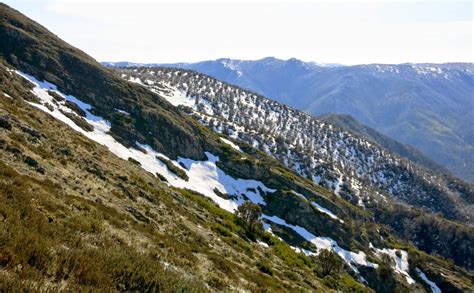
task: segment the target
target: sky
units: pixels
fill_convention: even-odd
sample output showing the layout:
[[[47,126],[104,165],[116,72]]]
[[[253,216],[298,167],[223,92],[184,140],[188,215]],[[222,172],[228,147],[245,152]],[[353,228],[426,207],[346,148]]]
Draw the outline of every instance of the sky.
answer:
[[[149,63],[193,62],[221,58],[248,59],[253,60],[271,56],[283,59],[295,58],[323,63],[358,64],[373,63],[474,62],[473,43],[473,1],[439,0],[426,1],[406,0],[397,1],[389,0],[344,1],[336,0],[209,0],[205,1],[177,0],[61,0],[8,0],[4,2],[42,24],[61,38],[84,51],[99,61],[127,61]]]

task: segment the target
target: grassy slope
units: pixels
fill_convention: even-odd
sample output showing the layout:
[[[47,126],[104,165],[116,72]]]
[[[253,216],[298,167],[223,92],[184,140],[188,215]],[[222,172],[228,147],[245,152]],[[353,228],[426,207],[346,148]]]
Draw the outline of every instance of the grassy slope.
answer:
[[[101,147],[78,135],[43,113],[31,110],[21,99],[32,99],[24,84],[8,74],[2,66],[2,90],[15,100],[2,96],[2,111],[15,115],[20,124],[15,124],[12,130],[1,130],[5,141],[2,153],[2,194],[6,206],[2,209],[5,221],[7,234],[2,238],[3,280],[5,286],[62,286],[86,286],[124,289],[170,288],[193,286],[197,290],[206,284],[216,289],[229,288],[227,284],[248,289],[267,287],[277,290],[303,288],[314,290],[322,288],[321,281],[313,272],[317,264],[294,252],[285,244],[273,238],[269,252],[239,236],[240,229],[234,220],[234,216],[219,209],[199,195],[180,190],[169,189],[135,165],[117,159]],[[323,198],[338,208],[343,216],[351,219],[348,224],[349,235],[337,239],[346,248],[363,248],[376,236],[375,229],[369,229],[367,215],[350,204],[288,171],[277,162],[258,152],[242,162],[229,148],[219,144],[217,136],[195,122],[155,95],[138,86],[122,81],[81,52],[50,35],[44,28],[2,5],[0,11],[0,36],[7,42],[2,43],[0,52],[7,62],[19,69],[56,83],[64,91],[94,105],[98,113],[112,121],[114,136],[129,144],[136,140],[147,143],[172,157],[178,155],[201,158],[203,150],[210,150],[222,158],[221,167],[235,175],[252,176],[282,190],[305,190],[313,197]],[[305,221],[315,233],[331,230],[325,217],[312,212]],[[286,218],[298,219],[298,212],[289,200],[284,210],[271,211]],[[348,275],[339,281],[325,284],[346,289],[359,286]],[[460,288],[470,284],[466,273],[456,268],[449,273],[460,280]],[[131,113],[132,121],[122,121],[113,114],[115,107]],[[31,138],[30,132],[22,130],[21,123],[37,129],[46,136]],[[257,270],[263,260],[270,261],[272,276]],[[38,201],[28,202],[18,194],[32,194],[38,194]],[[24,164],[26,156],[33,158],[42,169]],[[159,275],[161,265],[177,269],[175,274],[168,272]],[[14,240],[23,235],[36,237],[35,241]],[[33,243],[33,249],[25,251],[19,243]],[[68,251],[79,249],[72,255],[86,255],[77,261]],[[93,271],[92,282],[82,276],[89,271]],[[72,155],[68,154],[62,147],[72,149]],[[27,212],[18,214],[18,205]],[[444,263],[437,259],[429,262]],[[82,265],[88,268],[77,271]],[[148,265],[138,265],[143,261]]]
[[[4,4],[0,4],[0,56],[17,69],[32,75],[41,80],[46,80],[57,85],[59,90],[75,96],[81,100],[93,105],[98,114],[115,123],[112,132],[120,141],[126,144],[132,144],[136,141],[148,144],[171,157],[182,156],[198,159],[204,159],[203,149],[213,149],[216,143],[212,139],[208,139],[195,122],[183,115],[165,100],[150,92],[138,85],[124,82],[110,70],[105,68],[83,52],[69,45],[51,33],[45,28]],[[116,109],[124,110],[131,114],[129,120],[120,119]]]
[[[474,250],[470,244],[474,241],[474,231],[472,227],[447,220],[442,216],[436,215],[402,204],[393,201],[390,203],[373,201],[366,207],[377,215],[375,219],[378,223],[387,225],[399,237],[412,242],[421,249],[454,260],[456,264],[472,270],[473,264],[471,260],[474,255]],[[252,178],[257,178],[270,186],[274,184],[284,191],[295,190],[313,198],[321,200],[332,209],[351,218],[360,220],[370,218],[370,213],[366,213],[361,217],[360,209],[354,205],[345,205],[348,203],[324,189],[286,169],[275,160],[270,159],[262,153],[241,142],[240,147],[246,152],[253,155],[244,161],[240,159],[240,154],[234,154],[233,158],[225,154],[220,157],[230,164],[220,164],[226,171],[239,177],[248,177],[250,173]],[[368,242],[367,238],[360,238],[360,225],[339,227],[345,230],[336,229],[322,219],[318,219],[309,213],[305,214],[310,207],[299,202],[295,198],[289,200],[279,192],[278,197],[267,211],[271,210],[270,214],[275,214],[293,223],[298,223],[317,235],[329,235],[347,248],[352,247],[355,239],[348,238],[344,232],[348,231],[350,236],[363,242],[362,246],[367,247]],[[436,185],[424,184],[421,188],[428,188],[435,203],[448,215],[453,216],[466,208],[465,204],[442,201],[444,189],[438,191]],[[468,203],[473,200],[472,186],[454,177],[443,175],[441,180],[447,180],[446,184],[461,195]],[[121,68],[120,72],[137,76],[150,69],[144,68]],[[179,70],[188,74],[186,76],[198,74],[204,78],[214,78],[189,70]],[[426,227],[425,222],[432,228],[429,233],[418,233]],[[413,195],[412,202],[415,206],[417,197]],[[421,183],[415,179],[414,185]],[[188,85],[193,82],[184,80]],[[165,69],[171,72],[177,69]],[[232,88],[239,88],[231,85],[226,85]],[[417,220],[409,222],[408,218]],[[280,186],[283,181],[285,186]],[[213,117],[217,119],[223,118]]]
[[[22,288],[51,290],[66,289],[77,291],[92,290],[164,290],[185,289],[193,291],[244,289],[253,290],[288,291],[303,290],[327,292],[333,289],[362,292],[369,290],[356,282],[346,273],[336,276],[317,277],[318,262],[295,252],[285,243],[267,235],[265,241],[271,246],[267,249],[245,239],[244,233],[233,215],[218,208],[210,201],[198,194],[168,187],[133,163],[116,158],[103,147],[78,134],[60,122],[26,104],[22,99],[31,99],[27,85],[19,78],[11,74],[2,66],[0,72],[0,117],[6,117],[12,129],[0,128],[0,211],[2,227],[0,237],[0,288],[7,290]],[[369,240],[377,243],[372,232],[379,228],[355,220],[368,216],[332,194],[277,166],[272,174],[278,174],[293,184],[292,188],[327,200],[337,212],[354,218],[354,223],[347,227],[350,231],[346,246],[356,248]],[[449,276],[450,282],[440,279],[449,288],[466,288],[470,285],[467,274],[461,269],[425,255],[416,263],[435,278],[440,270]],[[397,275],[381,275],[378,271],[366,272],[376,284],[384,284],[380,277],[391,278],[391,290],[408,291]],[[334,229],[328,221],[311,214],[310,221],[324,229]],[[287,211],[272,211],[294,214],[291,208],[296,198],[280,194]],[[394,245],[401,245],[415,256],[421,253],[395,240]],[[27,164],[27,156],[36,161],[38,165]],[[295,237],[282,231],[282,236]],[[361,240],[354,241],[352,232]],[[342,245],[346,242],[336,235]],[[283,181],[274,176],[273,181]]]
[[[171,189],[134,164],[117,158],[101,146],[83,137],[58,121],[26,104],[20,97],[26,94],[20,80],[9,79],[8,85],[2,83],[0,101],[0,116],[8,118],[12,130],[0,128],[0,216],[2,228],[0,234],[0,286],[3,290],[27,288],[33,289],[44,288],[54,291],[60,288],[80,291],[89,289],[104,290],[118,289],[129,290],[176,289],[180,288],[199,291],[211,289],[218,290],[236,288],[252,290],[265,287],[271,290],[328,290],[312,272],[315,264],[294,252],[285,244],[276,240],[274,245],[285,251],[279,254],[236,236],[240,229],[232,214],[225,212],[203,197],[183,190]],[[260,271],[257,264],[266,260],[274,275],[269,275]],[[37,167],[26,164],[25,157],[33,158],[44,171],[43,175]],[[300,260],[301,266],[293,267],[287,259]],[[6,91],[14,98],[3,96]],[[2,78],[7,74],[2,66]],[[222,236],[224,229],[229,233]]]

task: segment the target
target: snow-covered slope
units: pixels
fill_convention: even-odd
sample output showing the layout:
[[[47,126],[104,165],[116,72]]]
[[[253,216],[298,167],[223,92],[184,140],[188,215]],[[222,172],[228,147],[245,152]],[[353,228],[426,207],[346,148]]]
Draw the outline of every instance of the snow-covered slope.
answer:
[[[2,231],[1,263],[0,292],[7,280],[7,288],[67,288],[105,291],[116,290],[145,291],[172,288],[183,289],[181,280],[192,282],[202,279],[207,289],[258,291],[263,286],[272,291],[325,290],[325,284],[338,291],[371,291],[355,280],[360,280],[377,291],[423,291],[423,283],[417,278],[414,264],[441,288],[467,288],[472,283],[464,269],[448,264],[437,256],[424,254],[379,223],[374,210],[365,211],[327,190],[296,174],[268,155],[244,143],[238,138],[214,133],[164,99],[165,94],[176,105],[190,109],[196,105],[194,98],[172,86],[161,88],[158,95],[135,83],[149,84],[139,77],[132,78],[134,83],[123,80],[113,71],[102,67],[90,57],[61,40],[40,25],[4,5],[0,4],[0,140],[1,219],[7,228]],[[387,268],[389,263],[377,255],[375,250],[402,249],[408,252],[409,273],[418,283],[408,285],[406,278]],[[249,200],[252,211],[262,211],[264,227],[275,234],[263,233],[256,218],[248,220],[240,208],[237,216],[231,213],[243,200]],[[218,109],[209,99],[199,104],[208,113],[219,115]],[[321,268],[327,258],[335,265],[336,272],[327,275]],[[338,180],[333,189],[341,195],[344,187]],[[173,270],[180,278],[163,282]],[[460,238],[460,251],[465,251],[464,238]],[[381,290],[388,278],[390,285]],[[461,225],[453,230],[463,232]],[[290,247],[305,254],[296,254]],[[17,245],[26,241],[32,245]]]
[[[474,108],[474,63],[418,64],[374,64],[334,67],[325,67],[295,59],[283,60],[275,58],[265,58],[260,60],[244,60],[222,59],[192,63],[167,64],[162,66],[195,70],[231,84],[235,84],[315,116],[331,113],[348,114],[358,121],[399,142],[414,147],[432,160],[448,169],[452,174],[470,182],[474,182],[474,138],[473,129],[468,121],[472,120],[472,112]],[[115,65],[134,66],[130,64],[115,64]],[[429,162],[427,168],[434,167]],[[146,66],[159,66],[154,63]]]
[[[187,188],[208,196],[222,208],[232,212],[246,199],[258,204],[266,204],[259,193],[271,193],[277,191],[267,187],[261,182],[254,180],[236,179],[228,175],[215,165],[219,158],[210,153],[206,153],[209,161],[198,161],[187,158],[180,158],[176,161],[171,160],[163,154],[157,152],[149,146],[136,143],[136,148],[128,148],[118,142],[108,133],[110,129],[110,122],[90,113],[91,106],[70,95],[66,95],[59,92],[54,84],[39,81],[33,77],[24,73],[16,72],[21,76],[34,84],[33,93],[40,99],[40,103],[29,102],[30,104],[46,112],[91,139],[107,147],[112,153],[125,160],[131,158],[136,161],[147,171],[153,174],[160,174],[173,186],[181,188]],[[86,114],[85,121],[94,127],[92,131],[85,130],[63,113],[69,113],[80,119],[79,115],[66,106],[64,101],[56,102],[51,92],[58,94],[66,100],[77,104]],[[187,174],[188,179],[184,180],[171,171],[158,157],[174,162],[175,167],[179,168]],[[216,190],[223,194],[229,194],[233,199],[224,199],[217,194]]]
[[[364,207],[376,201],[381,202],[385,196],[396,198],[413,206],[441,213],[449,218],[471,222],[474,208],[472,200],[473,190],[471,186],[453,178],[430,172],[385,150],[381,147],[326,123],[321,122],[311,116],[256,94],[191,71],[163,68],[126,68],[121,70],[122,77],[128,80],[141,83],[164,97],[174,104],[183,106],[202,123],[239,141],[250,144],[274,157],[304,177],[311,178],[314,182],[331,189],[341,196]]]
[[[259,181],[250,179],[235,178],[227,174],[216,165],[220,158],[210,153],[206,153],[208,161],[198,161],[187,158],[178,158],[175,162],[163,154],[157,152],[147,145],[142,145],[137,142],[135,147],[127,147],[117,141],[108,133],[110,129],[110,122],[101,117],[93,115],[90,111],[92,106],[79,100],[73,96],[64,94],[57,90],[57,86],[47,81],[39,81],[31,75],[16,71],[16,73],[34,85],[31,92],[40,100],[28,103],[49,114],[94,141],[107,147],[112,153],[125,160],[131,160],[138,163],[143,169],[162,178],[164,177],[169,184],[175,187],[193,190],[210,198],[221,208],[234,213],[238,206],[247,200],[259,205],[266,205],[263,195],[275,193],[276,189],[269,188]],[[302,250],[308,255],[315,255],[322,249],[331,249],[341,256],[354,271],[358,272],[356,265],[377,268],[376,264],[367,261],[364,251],[355,252],[349,251],[340,247],[337,242],[329,237],[317,237],[303,227],[289,224],[284,220],[276,216],[263,215],[262,219],[267,222],[290,228],[309,242],[315,245],[316,251]],[[186,173],[187,178],[183,179],[167,167],[163,160],[163,158]],[[73,103],[86,113],[84,118],[66,105],[66,101]],[[317,204],[313,203],[322,212],[343,223],[340,219],[328,210]],[[239,148],[229,140],[221,138],[223,142],[240,152]],[[77,118],[93,127],[84,129],[76,120]],[[221,195],[226,194],[226,199]],[[60,100],[58,96],[65,100]]]

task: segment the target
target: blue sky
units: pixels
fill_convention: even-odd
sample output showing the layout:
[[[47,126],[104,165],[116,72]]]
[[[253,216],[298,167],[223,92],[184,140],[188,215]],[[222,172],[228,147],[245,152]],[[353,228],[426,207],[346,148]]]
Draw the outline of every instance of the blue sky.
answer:
[[[252,0],[233,1],[229,0],[192,1],[188,0],[116,0],[69,0],[8,0],[4,2],[42,24],[65,40],[101,61],[170,62],[185,61],[189,62],[226,57],[241,59],[257,59],[270,56],[286,59],[294,57],[307,61],[350,64],[375,63],[435,62],[474,61],[473,50],[473,1],[402,1],[380,0],[356,1]]]

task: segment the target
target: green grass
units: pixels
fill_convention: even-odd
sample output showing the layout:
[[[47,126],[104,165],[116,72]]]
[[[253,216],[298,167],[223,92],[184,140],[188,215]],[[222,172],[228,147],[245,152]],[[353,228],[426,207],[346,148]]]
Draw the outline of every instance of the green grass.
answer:
[[[93,287],[97,290],[108,290],[113,289],[146,291],[159,289],[164,290],[182,288],[204,290],[200,282],[184,280],[179,274],[168,271],[150,255],[141,253],[130,247],[113,241],[105,236],[103,225],[110,222],[103,218],[118,218],[126,222],[126,218],[112,210],[105,208],[100,208],[100,204],[93,203],[79,198],[68,198],[69,203],[79,208],[79,212],[69,213],[66,205],[55,204],[56,187],[45,181],[39,181],[17,173],[11,168],[0,161],[0,214],[3,219],[0,235],[0,267],[10,272],[8,281],[4,276],[1,287],[5,290],[16,288],[22,290],[34,285],[31,280],[38,280],[39,284],[45,285],[46,280],[43,276],[50,276],[57,282],[67,280],[68,287],[74,290],[88,290]]]
[[[138,142],[148,145],[171,158],[182,157],[204,159],[204,150],[220,156],[219,167],[232,176],[261,180],[269,187],[287,190],[303,187],[315,196],[324,198],[334,203],[343,214],[355,220],[344,227],[350,232],[350,242],[364,242],[366,237],[354,232],[364,230],[374,233],[366,223],[370,215],[340,199],[330,192],[297,175],[261,152],[244,147],[246,159],[220,142],[217,135],[144,88],[124,81],[112,71],[104,68],[87,55],[63,42],[40,25],[0,3],[0,50],[1,56],[0,85],[2,91],[14,97],[11,101],[2,96],[0,109],[16,116],[21,122],[33,126],[46,135],[35,142],[15,129],[7,135],[1,134],[8,142],[45,165],[46,175],[32,173],[19,155],[1,151],[0,164],[0,269],[6,273],[0,275],[1,290],[17,289],[22,290],[49,285],[56,289],[64,282],[67,289],[72,291],[153,290],[171,291],[176,290],[203,291],[208,280],[213,287],[225,290],[228,283],[254,292],[266,288],[270,291],[325,290],[322,280],[312,273],[319,263],[295,252],[285,243],[268,235],[263,238],[271,247],[263,248],[246,238],[244,230],[233,215],[217,207],[213,202],[199,194],[186,190],[170,188],[142,170],[136,163],[117,159],[104,148],[72,131],[48,116],[34,110],[22,100],[35,101],[23,79],[11,75],[4,67],[5,62],[17,69],[57,84],[62,92],[73,95],[94,107],[94,113],[112,121],[111,135],[128,147]],[[338,282],[338,290],[345,291],[357,287],[354,280],[347,277]],[[57,155],[56,148],[65,145],[72,149],[72,156]],[[126,117],[115,113],[117,108],[131,113]],[[466,276],[459,272],[459,279],[465,282]],[[210,268],[216,268],[216,274],[208,274]],[[180,268],[176,272],[166,266]],[[149,221],[140,221],[143,215]],[[293,270],[295,274],[281,273]]]

